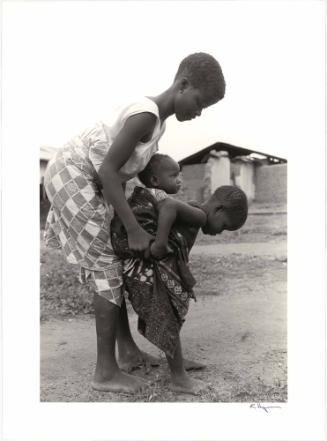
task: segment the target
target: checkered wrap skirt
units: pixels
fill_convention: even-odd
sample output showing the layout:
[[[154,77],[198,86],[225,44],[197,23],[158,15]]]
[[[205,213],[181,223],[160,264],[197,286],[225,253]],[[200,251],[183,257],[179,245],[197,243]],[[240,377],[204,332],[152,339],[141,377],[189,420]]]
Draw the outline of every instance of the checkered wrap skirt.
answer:
[[[61,248],[68,262],[80,266],[80,283],[89,283],[97,293],[116,305],[120,306],[122,301],[122,264],[120,260],[114,253],[111,247],[110,236],[110,227],[111,213],[103,198],[95,170],[88,156],[88,150],[80,138],[76,138],[62,149],[51,159],[45,172],[44,183],[47,194],[51,204],[45,228],[45,241],[48,246]]]

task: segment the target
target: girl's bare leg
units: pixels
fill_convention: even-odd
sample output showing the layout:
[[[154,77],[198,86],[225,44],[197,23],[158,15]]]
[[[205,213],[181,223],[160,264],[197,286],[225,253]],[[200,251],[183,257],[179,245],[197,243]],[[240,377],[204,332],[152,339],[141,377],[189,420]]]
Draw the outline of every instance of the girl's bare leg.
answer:
[[[166,355],[167,361],[169,365],[171,372],[171,382],[172,380],[171,390],[178,393],[185,393],[197,395],[198,394],[207,387],[207,384],[200,380],[190,378],[185,370],[180,339],[178,341],[176,348],[175,353],[173,357]]]
[[[99,295],[94,294],[94,302],[97,338],[97,359],[94,379],[92,383],[93,388],[100,391],[134,393],[142,391],[146,387],[146,383],[141,379],[122,372],[117,364],[115,356],[115,347],[117,327],[120,315],[120,308]]]
[[[136,344],[131,334],[128,317],[125,299],[124,299],[120,309],[120,315],[117,330],[117,336],[118,352],[119,356],[118,361],[120,368],[126,372],[130,372],[143,365],[150,367],[154,367],[159,366],[160,360],[157,358],[140,350]],[[183,359],[185,371],[194,370],[200,370],[205,368],[205,365],[195,361]]]
[[[127,311],[125,299],[124,299],[120,309],[120,313],[119,318],[117,329],[117,339],[119,359],[118,359],[120,368],[125,371],[130,372],[134,369],[138,368],[142,365],[151,366],[159,366],[159,359],[148,354],[140,350],[136,344],[131,334],[129,324]]]

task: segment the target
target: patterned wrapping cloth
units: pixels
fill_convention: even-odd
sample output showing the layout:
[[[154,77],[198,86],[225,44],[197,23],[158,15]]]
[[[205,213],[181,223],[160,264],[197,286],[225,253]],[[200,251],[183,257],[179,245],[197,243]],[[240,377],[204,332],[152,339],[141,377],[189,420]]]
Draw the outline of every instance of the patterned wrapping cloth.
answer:
[[[122,263],[112,250],[110,242],[110,221],[112,216],[108,207],[105,203],[97,182],[96,173],[88,157],[87,147],[77,138],[71,143],[62,148],[49,163],[46,171],[44,184],[51,206],[45,228],[45,237],[46,245],[62,249],[68,262],[80,265],[80,282],[85,283],[89,282],[97,293],[116,305],[120,306],[122,301]]]
[[[194,298],[193,288],[195,281],[188,267],[188,260],[189,246],[184,236],[174,228],[170,231],[169,240],[169,247],[174,251],[158,261],[153,258],[146,260],[140,257],[128,248],[127,234],[120,219],[115,215],[111,223],[111,240],[114,251],[123,261],[123,276],[124,284],[133,308],[139,316],[138,325],[139,332],[146,338],[167,354],[173,356],[180,331],[189,307],[189,299]],[[133,193],[129,199],[129,203],[140,225],[147,231],[155,236],[158,219],[157,200],[146,188],[136,187]]]

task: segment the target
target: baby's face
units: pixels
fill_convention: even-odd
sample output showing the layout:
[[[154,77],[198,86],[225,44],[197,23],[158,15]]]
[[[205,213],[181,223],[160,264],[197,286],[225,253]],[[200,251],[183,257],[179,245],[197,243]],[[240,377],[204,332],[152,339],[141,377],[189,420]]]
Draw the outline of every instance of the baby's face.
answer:
[[[176,194],[180,189],[182,184],[182,180],[180,174],[180,168],[178,163],[171,158],[165,158],[156,173],[157,188],[164,190],[167,194]]]

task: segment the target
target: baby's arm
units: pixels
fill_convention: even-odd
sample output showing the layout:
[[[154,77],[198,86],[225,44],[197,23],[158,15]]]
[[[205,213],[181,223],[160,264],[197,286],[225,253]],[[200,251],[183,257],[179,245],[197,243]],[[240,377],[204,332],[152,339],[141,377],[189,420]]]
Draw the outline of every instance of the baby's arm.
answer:
[[[200,227],[204,225],[206,221],[206,214],[200,209],[183,202],[170,198],[168,198],[158,203],[158,209],[159,211],[157,232],[155,240],[151,246],[151,252],[155,257],[160,258],[167,254],[168,250],[168,237],[173,224],[176,222],[192,227]]]
[[[138,251],[142,251],[148,247],[151,236],[141,228],[126,200],[121,181],[118,173],[120,169],[127,161],[131,155],[137,143],[143,139],[151,135],[156,122],[156,116],[147,112],[134,115],[128,118],[123,128],[115,139],[108,152],[99,170],[99,177],[102,183],[104,196],[107,202],[113,206],[117,214],[122,221],[128,234],[128,240],[130,249]]]

